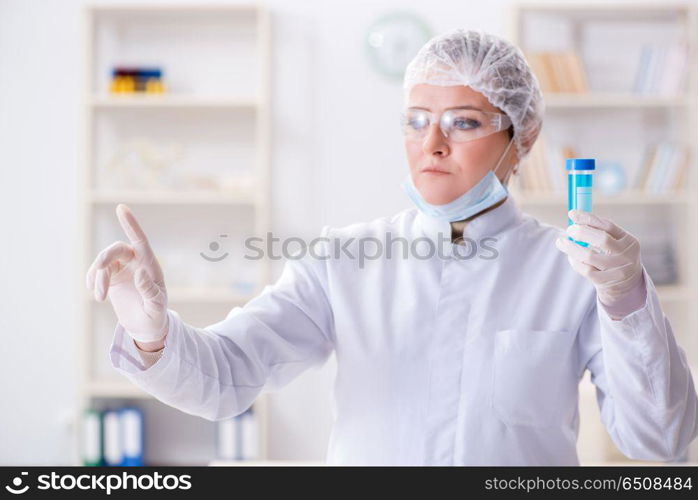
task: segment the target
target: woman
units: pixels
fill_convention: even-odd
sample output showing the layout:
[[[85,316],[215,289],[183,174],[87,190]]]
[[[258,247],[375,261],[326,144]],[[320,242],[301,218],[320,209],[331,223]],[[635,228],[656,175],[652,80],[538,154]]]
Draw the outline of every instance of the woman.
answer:
[[[522,213],[505,189],[509,177],[526,156],[540,132],[543,108],[539,87],[520,50],[500,38],[477,31],[456,30],[428,41],[410,64],[405,75],[406,108],[403,123],[410,174],[404,186],[417,207],[363,224],[323,229],[319,252],[287,261],[280,279],[242,307],[235,307],[224,320],[200,330],[185,323],[168,307],[163,274],[143,231],[128,208],[120,204],[116,213],[131,243],[117,242],[100,253],[88,272],[87,285],[99,301],[109,297],[119,320],[110,353],[114,368],[161,401],[186,412],[214,420],[235,416],[249,407],[261,391],[281,387],[310,366],[319,365],[336,351],[338,371],[334,391],[334,423],[327,455],[328,464],[423,464],[556,465],[577,464],[578,384],[586,369],[590,370],[605,426],[620,450],[630,458],[645,460],[679,460],[696,434],[697,397],[684,352],[677,346],[669,321],[662,312],[655,287],[641,263],[638,240],[611,221],[589,214],[570,214],[576,223],[566,233]],[[366,241],[408,243],[366,260],[356,258]],[[567,235],[599,247],[597,251],[569,242]],[[335,242],[343,242],[347,251],[337,257]]]

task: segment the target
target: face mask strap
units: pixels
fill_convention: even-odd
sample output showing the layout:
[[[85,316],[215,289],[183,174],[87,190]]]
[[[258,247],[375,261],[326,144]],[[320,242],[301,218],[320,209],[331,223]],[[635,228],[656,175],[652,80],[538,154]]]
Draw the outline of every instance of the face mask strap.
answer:
[[[502,162],[509,150],[514,140],[513,136],[509,141],[509,143],[500,157],[497,163],[497,164],[493,170],[493,172],[496,176],[497,171],[499,168]],[[507,179],[505,179],[504,183],[506,183],[513,170],[513,168],[512,168],[507,176]]]

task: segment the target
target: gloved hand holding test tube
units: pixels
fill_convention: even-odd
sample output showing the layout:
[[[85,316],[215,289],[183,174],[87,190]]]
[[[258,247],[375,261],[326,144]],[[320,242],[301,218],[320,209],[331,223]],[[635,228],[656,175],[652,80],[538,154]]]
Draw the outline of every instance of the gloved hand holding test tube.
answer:
[[[567,254],[568,260],[575,271],[589,279],[594,285],[600,300],[614,318],[621,318],[645,305],[646,297],[646,288],[638,238],[611,221],[592,213],[592,191],[595,160],[583,158],[566,159],[566,168],[568,172],[568,217],[567,238],[559,237],[556,241],[557,248]]]

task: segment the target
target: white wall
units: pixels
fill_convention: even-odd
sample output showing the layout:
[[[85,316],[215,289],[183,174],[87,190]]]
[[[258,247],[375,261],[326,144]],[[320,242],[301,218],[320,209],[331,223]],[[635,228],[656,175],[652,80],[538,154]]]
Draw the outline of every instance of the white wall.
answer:
[[[80,105],[82,58],[80,12],[83,0],[0,0],[0,225],[4,235],[0,252],[0,329],[1,333],[0,388],[0,464],[67,464],[73,453],[68,423],[76,405],[78,315],[77,302],[85,271],[77,261],[77,174],[80,163]],[[407,172],[396,116],[402,103],[400,82],[390,82],[374,72],[365,57],[363,37],[369,24],[385,11],[409,9],[422,15],[436,33],[456,27],[477,28],[505,35],[507,1],[417,0],[328,1],[324,0],[276,0],[269,2],[273,18],[273,229],[281,235],[314,236],[324,224],[341,225],[393,213],[409,205],[398,184]],[[323,459],[330,424],[329,393],[335,368],[332,362],[321,369],[306,373],[274,397],[271,435],[273,457]]]

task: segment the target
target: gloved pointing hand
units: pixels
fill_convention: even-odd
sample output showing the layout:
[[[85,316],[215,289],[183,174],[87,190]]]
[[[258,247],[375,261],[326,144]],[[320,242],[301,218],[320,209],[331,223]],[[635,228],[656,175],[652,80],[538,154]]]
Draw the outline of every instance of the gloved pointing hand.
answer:
[[[104,301],[108,295],[119,322],[132,338],[140,342],[154,342],[164,338],[168,330],[167,306],[168,302],[163,273],[144,232],[129,208],[120,203],[116,208],[116,213],[120,223],[130,242],[117,241],[100,252],[97,256],[87,272],[86,283],[87,288],[93,290],[96,301]]]
[[[646,300],[646,285],[643,278],[643,267],[641,261],[640,245],[637,238],[609,220],[584,211],[572,210],[568,213],[574,224],[567,227],[567,234],[576,240],[588,243],[590,247],[584,247],[564,237],[559,237],[556,241],[557,248],[567,254],[571,266],[580,274],[588,278],[595,286],[599,300],[613,316],[622,317],[642,307]],[[594,251],[591,247],[597,247],[601,252]]]

